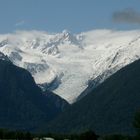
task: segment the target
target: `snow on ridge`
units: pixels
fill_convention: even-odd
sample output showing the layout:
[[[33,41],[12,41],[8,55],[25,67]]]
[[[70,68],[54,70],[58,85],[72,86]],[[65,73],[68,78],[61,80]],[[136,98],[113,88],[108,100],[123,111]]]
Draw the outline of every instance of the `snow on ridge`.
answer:
[[[7,57],[9,56],[4,55],[1,51],[0,53],[0,60],[4,60],[10,62],[11,62],[9,58]]]
[[[18,31],[12,34],[0,35],[0,51],[9,56],[10,60],[15,64],[21,67],[23,67],[30,71],[38,84],[52,83],[59,84],[55,86],[54,92],[64,98],[71,103],[75,101],[80,94],[88,85],[88,81],[91,79],[93,80],[97,78],[97,77],[106,73],[101,82],[109,76],[109,73],[113,74],[115,72],[126,65],[140,58],[140,30],[126,31],[104,30],[96,30],[85,32],[75,35],[65,30],[60,33],[50,33],[42,31]],[[56,78],[60,81],[55,82]]]

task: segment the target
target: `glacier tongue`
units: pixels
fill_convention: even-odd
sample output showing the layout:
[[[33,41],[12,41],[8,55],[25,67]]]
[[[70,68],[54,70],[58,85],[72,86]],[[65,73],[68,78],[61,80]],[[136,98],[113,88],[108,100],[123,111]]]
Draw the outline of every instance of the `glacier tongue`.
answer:
[[[0,34],[0,51],[7,55],[13,63],[17,65],[26,69],[31,72],[37,84],[42,86],[49,85],[54,88],[49,88],[62,97],[71,103],[73,103],[80,94],[88,85],[88,81],[96,79],[96,86],[103,81],[112,74],[121,68],[130,63],[140,58],[140,30],[128,31],[99,30],[95,30],[75,35],[72,34],[66,30],[61,33],[53,33],[53,34],[41,31],[19,31],[12,34]]]

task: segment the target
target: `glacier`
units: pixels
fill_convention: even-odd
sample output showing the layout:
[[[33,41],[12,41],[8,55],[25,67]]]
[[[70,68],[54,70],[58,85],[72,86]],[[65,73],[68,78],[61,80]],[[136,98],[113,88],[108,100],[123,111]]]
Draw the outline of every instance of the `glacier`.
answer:
[[[123,67],[132,62],[140,58],[140,30],[120,31],[114,30],[103,29],[99,30],[95,30],[84,32],[77,34],[73,34],[66,30],[65,30],[60,33],[51,33],[43,31],[17,31],[13,33],[5,34],[0,34],[0,52],[4,53],[16,66],[22,67],[30,71],[36,82],[42,89],[48,88],[52,90],[52,91],[68,101],[70,103],[75,102],[82,92],[87,88],[90,81],[95,81],[95,87],[102,82],[111,75]]]

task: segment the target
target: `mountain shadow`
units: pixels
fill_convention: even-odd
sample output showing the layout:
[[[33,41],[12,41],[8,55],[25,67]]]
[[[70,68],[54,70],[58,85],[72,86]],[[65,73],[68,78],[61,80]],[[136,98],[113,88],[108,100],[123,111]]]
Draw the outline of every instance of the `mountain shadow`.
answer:
[[[35,131],[39,131],[38,128],[45,123],[46,125],[48,121],[49,121],[55,117],[65,109],[65,108],[69,106],[69,104],[64,100],[51,92],[47,91],[43,93],[42,93],[41,89],[37,86],[33,78],[30,73],[26,70],[22,68],[20,68],[14,65],[8,60],[2,59],[1,57],[0,62],[0,127],[3,128],[7,128],[13,130],[18,130]]]

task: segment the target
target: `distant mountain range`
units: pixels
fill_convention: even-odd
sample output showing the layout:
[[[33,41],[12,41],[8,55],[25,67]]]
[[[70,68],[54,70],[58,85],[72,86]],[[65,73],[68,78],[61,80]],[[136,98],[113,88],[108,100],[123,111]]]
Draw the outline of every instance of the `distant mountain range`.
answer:
[[[140,110],[140,60],[137,60],[137,61],[123,68],[107,79],[101,84],[96,88],[85,91],[89,91],[85,97],[75,103],[67,110],[50,123],[49,124],[48,129],[50,132],[65,133],[75,133],[83,131],[92,130],[96,132],[96,134],[104,135],[105,134],[126,134],[130,135],[135,133],[135,130],[133,126],[134,118],[135,113]]]
[[[89,85],[93,89],[101,83],[108,77],[113,74],[121,68],[127,65],[140,58],[140,30],[128,31],[99,30],[90,31],[79,34],[73,34],[65,30],[61,33],[52,33],[37,31],[20,31],[10,34],[4,34],[0,35],[0,51],[7,55],[12,62],[16,65],[23,68],[27,69],[31,73],[35,80],[38,85],[44,90],[50,90],[54,92],[71,103],[72,103],[84,97],[89,91],[83,92]]]
[[[12,63],[8,58],[8,57],[1,53],[0,54],[0,128],[5,128],[17,130],[39,131],[41,127],[45,122],[47,125],[47,122],[55,117],[69,106],[69,104],[63,99],[49,91],[45,91],[42,93],[41,89],[36,85],[33,78],[30,73],[26,70],[22,68],[20,68],[12,64]]]

